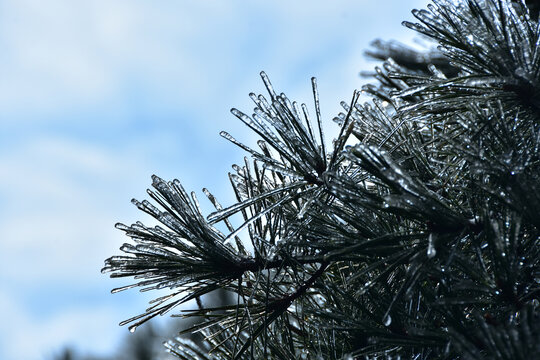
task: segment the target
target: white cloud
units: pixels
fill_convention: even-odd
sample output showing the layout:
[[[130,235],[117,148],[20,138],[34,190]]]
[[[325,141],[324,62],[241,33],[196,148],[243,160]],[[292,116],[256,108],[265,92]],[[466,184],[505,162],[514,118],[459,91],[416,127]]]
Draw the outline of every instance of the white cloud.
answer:
[[[3,234],[0,246],[0,257],[4,267],[15,269],[22,258],[32,266],[20,267],[14,274],[22,284],[30,284],[38,279],[44,281],[55,279],[70,281],[94,275],[107,253],[118,246],[119,233],[113,229],[114,219],[124,212],[121,208],[130,195],[129,191],[135,191],[131,185],[125,186],[126,175],[131,174],[139,179],[140,184],[149,177],[135,161],[141,161],[144,167],[144,155],[128,153],[118,153],[87,144],[54,138],[25,141],[0,154],[0,195],[2,202],[0,224]]]
[[[144,192],[148,177],[144,155],[129,147],[115,151],[95,145],[58,137],[41,137],[21,142],[0,154],[0,226],[2,233],[0,256],[2,287],[0,291],[0,306],[3,310],[3,319],[0,325],[0,358],[9,360],[48,358],[63,345],[70,345],[93,354],[110,354],[118,344],[121,334],[127,334],[127,329],[117,327],[118,322],[143,310],[151,295],[133,292],[112,297],[106,289],[127,284],[110,280],[99,272],[105,258],[116,253],[125,237],[112,226],[118,217],[136,218],[141,216],[127,203],[131,195]],[[137,300],[121,305],[122,300],[126,301],[135,296]],[[134,178],[127,182],[130,175]]]
[[[272,3],[239,1],[222,2],[212,1],[189,2],[185,1],[148,2],[123,0],[119,1],[94,0],[82,2],[63,0],[44,1],[34,0],[3,1],[0,13],[0,41],[3,51],[0,66],[3,80],[0,84],[0,112],[6,121],[23,117],[38,121],[67,110],[79,110],[113,101],[116,107],[126,106],[126,92],[143,90],[163,103],[202,105],[217,96],[228,98],[231,86],[247,92],[243,85],[258,83],[256,72],[261,69],[274,70],[276,77],[289,77],[303,67],[311,55],[317,61],[332,56],[332,46],[341,41],[349,48],[363,48],[373,36],[385,36],[389,29],[400,29],[399,20],[390,24],[393,15],[402,9],[406,18],[410,4],[397,4],[392,0],[368,1],[309,2],[305,1]],[[358,67],[348,77],[355,80]],[[336,66],[333,59],[328,65]],[[406,32],[400,31],[397,38]]]
[[[63,344],[67,345],[72,344],[85,352],[107,355],[113,353],[117,345],[118,338],[126,333],[125,329],[114,326],[110,323],[116,318],[115,309],[105,307],[71,308],[57,316],[38,320],[29,316],[27,311],[13,298],[0,292],[0,306],[3,310],[1,329],[0,345],[2,358],[8,360],[27,360],[50,359],[53,355],[57,355]]]
[[[226,45],[212,40],[222,35],[230,24],[227,19],[233,18],[235,8],[221,2],[194,3],[190,2],[167,2],[153,3],[123,0],[119,1],[93,0],[82,2],[59,0],[44,2],[37,0],[3,1],[0,13],[0,43],[4,49],[0,65],[3,80],[0,86],[0,114],[4,113],[4,121],[22,114],[30,114],[33,122],[51,118],[45,115],[54,114],[67,109],[79,109],[102,104],[108,101],[123,101],[126,92],[131,91],[125,86],[144,87],[148,92],[156,91],[163,102],[190,102],[207,95],[205,86],[215,81],[215,72],[208,71],[210,64],[225,60],[221,53]]]

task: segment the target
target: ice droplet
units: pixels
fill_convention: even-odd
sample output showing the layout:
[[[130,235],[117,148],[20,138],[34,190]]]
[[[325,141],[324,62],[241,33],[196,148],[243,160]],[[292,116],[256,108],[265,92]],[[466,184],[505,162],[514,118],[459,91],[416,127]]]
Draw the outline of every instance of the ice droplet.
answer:
[[[137,327],[137,325],[133,325],[129,327],[129,331],[132,333],[134,333],[136,331]]]
[[[436,250],[434,246],[433,238],[433,234],[431,233],[430,233],[428,238],[427,257],[429,258],[433,258],[436,254]]]
[[[304,219],[306,213],[311,202],[309,199],[302,207],[297,215],[297,219],[301,220]]]
[[[391,315],[387,314],[383,317],[383,325],[387,327],[391,325],[392,321]]]
[[[367,281],[360,289],[358,293],[360,294],[358,295],[363,295],[368,291],[372,284],[372,282],[371,281]]]

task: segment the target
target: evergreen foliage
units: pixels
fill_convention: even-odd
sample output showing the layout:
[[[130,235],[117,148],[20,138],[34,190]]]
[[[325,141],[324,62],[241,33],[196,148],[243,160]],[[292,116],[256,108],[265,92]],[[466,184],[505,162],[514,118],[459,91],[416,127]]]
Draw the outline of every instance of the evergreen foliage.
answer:
[[[399,359],[540,359],[539,293],[540,289],[540,30],[536,3],[504,0],[435,0],[426,10],[412,11],[418,22],[403,24],[434,41],[437,47],[423,53],[393,42],[377,41],[368,55],[383,61],[374,74],[379,85],[366,85],[363,90],[373,96],[372,102],[361,105],[358,91],[335,119],[342,129],[330,146],[325,142],[316,83],[312,80],[316,116],[310,115],[307,108],[276,92],[265,74],[261,74],[269,96],[250,94],[256,106],[251,117],[233,108],[232,113],[261,137],[257,149],[248,147],[223,131],[223,136],[249,153],[253,159],[234,167],[229,179],[238,202],[223,208],[210,192],[203,190],[217,211],[204,217],[194,193],[188,194],[179,182],[153,177],[152,201],[132,202],[159,221],[163,226],[148,227],[140,223],[119,226],[133,241],[120,247],[125,255],[108,258],[103,270],[113,277],[135,277],[136,283],[117,290],[140,286],[144,291],[169,288],[170,295],[156,299],[144,313],[123,322],[133,328],[192,299],[223,289],[234,295],[234,304],[181,312],[183,316],[203,319],[186,332],[199,331],[206,339],[197,344],[180,336],[165,345],[181,359]]]

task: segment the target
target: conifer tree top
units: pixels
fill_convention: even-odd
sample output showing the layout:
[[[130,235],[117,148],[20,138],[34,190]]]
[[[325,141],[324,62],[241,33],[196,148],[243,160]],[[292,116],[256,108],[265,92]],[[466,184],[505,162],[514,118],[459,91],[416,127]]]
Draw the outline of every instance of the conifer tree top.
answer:
[[[257,148],[251,148],[224,131],[221,135],[251,155],[228,176],[237,202],[224,208],[208,190],[202,190],[217,210],[204,216],[194,193],[188,193],[178,180],[166,181],[154,175],[149,200],[132,202],[160,222],[160,226],[116,225],[132,239],[120,248],[124,255],[107,258],[103,271],[114,277],[135,277],[135,283],[113,291],[139,287],[142,291],[169,288],[169,295],[156,299],[145,312],[123,322],[133,329],[154,317],[175,312],[179,305],[221,289],[233,295],[234,303],[181,311],[180,315],[201,320],[186,332],[198,331],[206,337],[199,345],[180,336],[165,346],[181,359],[370,359],[382,356],[399,359],[531,359],[540,356],[539,292],[540,288],[540,63],[538,9],[534,3],[504,0],[435,1],[425,10],[412,11],[418,22],[403,24],[432,40],[436,47],[423,53],[396,43],[377,41],[368,55],[383,61],[374,74],[379,85],[366,85],[362,90],[373,96],[373,101],[360,105],[358,92],[342,104],[344,111],[333,119],[342,129],[331,143],[325,140],[316,80],[312,78],[313,106],[297,103],[273,88],[265,73],[260,73],[269,95],[250,94],[255,106],[252,116],[234,108],[231,113],[260,136]]]

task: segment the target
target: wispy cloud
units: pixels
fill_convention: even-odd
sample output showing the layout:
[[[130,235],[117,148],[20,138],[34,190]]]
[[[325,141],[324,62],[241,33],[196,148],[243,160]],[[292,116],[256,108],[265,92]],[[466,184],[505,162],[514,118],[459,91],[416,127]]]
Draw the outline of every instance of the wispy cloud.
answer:
[[[76,279],[88,271],[89,264],[98,265],[95,260],[103,254],[103,249],[112,250],[111,241],[114,218],[119,212],[118,196],[128,198],[127,189],[133,190],[130,183],[121,188],[119,180],[127,174],[145,178],[137,165],[137,156],[108,151],[102,147],[55,138],[39,138],[21,142],[18,146],[3,151],[0,155],[0,194],[2,201],[0,225],[3,230],[0,256],[3,264],[8,264],[10,268],[18,268],[14,275],[21,284],[32,284],[38,277],[42,280],[58,278]],[[16,266],[24,258],[26,266]]]
[[[71,343],[90,351],[102,352],[111,351],[120,331],[115,325],[123,318],[133,314],[122,310],[115,298],[105,297],[112,284],[101,284],[99,271],[104,259],[115,251],[121,243],[121,237],[113,228],[114,221],[121,213],[129,216],[130,212],[119,199],[128,200],[131,192],[138,192],[131,186],[138,181],[142,191],[146,177],[137,161],[137,154],[111,151],[94,145],[57,138],[31,139],[0,154],[0,196],[2,200],[0,211],[0,227],[2,231],[0,254],[2,290],[0,306],[8,318],[3,320],[0,329],[4,343],[0,354],[2,359],[36,359],[44,352],[59,348],[60,344]],[[120,180],[128,174],[140,179],[130,183]],[[145,298],[138,306],[144,305]]]
[[[157,5],[142,1],[117,1],[93,0],[82,3],[63,0],[43,2],[35,0],[2,1],[0,32],[3,55],[0,61],[3,80],[0,84],[0,112],[5,116],[4,121],[25,116],[35,121],[52,119],[43,115],[88,106],[103,105],[113,97],[122,103],[132,90],[158,95],[156,101],[172,104],[202,105],[217,97],[228,97],[231,87],[242,88],[250,83],[257,83],[256,72],[263,69],[273,73],[278,80],[291,79],[298,85],[298,77],[306,78],[330,71],[340,73],[338,57],[348,56],[365,47],[372,38],[381,36],[404,37],[398,22],[389,20],[399,13],[408,18],[409,5],[391,1],[337,1],[329,3],[291,2],[277,1],[270,4],[239,1],[220,2],[214,1],[166,1]],[[350,73],[350,82],[359,83]]]
[[[114,350],[118,338],[122,336],[121,330],[117,327],[111,326],[110,319],[115,317],[115,309],[111,307],[102,307],[96,306],[71,308],[53,317],[42,319],[37,319],[28,316],[28,312],[10,297],[0,291],[0,307],[8,311],[3,311],[3,322],[7,328],[0,339],[2,359],[51,359],[53,355],[58,355],[60,349],[53,344],[58,344],[59,338],[64,344],[69,344],[85,352],[90,350],[92,354],[108,355]],[[85,339],[86,349],[80,349],[80,339]]]

